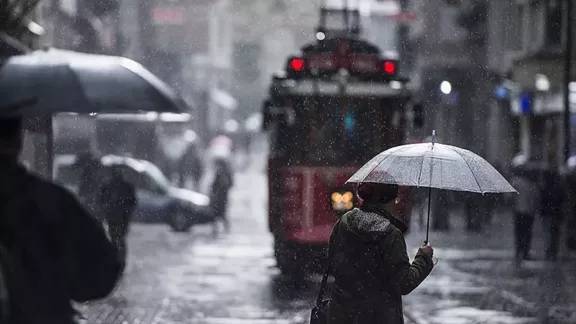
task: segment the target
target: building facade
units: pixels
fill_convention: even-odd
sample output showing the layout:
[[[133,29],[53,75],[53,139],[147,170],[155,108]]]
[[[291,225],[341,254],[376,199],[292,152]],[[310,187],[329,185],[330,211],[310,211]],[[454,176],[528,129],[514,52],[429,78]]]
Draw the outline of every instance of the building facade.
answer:
[[[421,1],[416,0],[409,2],[409,9],[416,15],[416,20],[411,24],[410,33],[411,50],[416,54],[412,77],[419,92],[420,99],[424,105],[426,114],[426,133],[430,134],[432,129],[436,129],[442,142],[468,148],[484,156],[488,146],[486,127],[489,114],[489,106],[485,100],[490,94],[490,85],[493,81],[494,76],[487,66],[487,39],[486,35],[488,7],[486,1],[475,1],[459,2],[440,0]]]

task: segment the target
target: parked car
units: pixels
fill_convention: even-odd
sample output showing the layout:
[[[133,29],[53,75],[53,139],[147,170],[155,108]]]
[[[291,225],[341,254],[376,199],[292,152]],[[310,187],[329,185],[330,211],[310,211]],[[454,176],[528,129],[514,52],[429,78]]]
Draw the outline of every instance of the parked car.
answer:
[[[176,231],[187,231],[193,225],[198,224],[209,223],[213,221],[209,199],[206,195],[190,190],[179,188],[171,184],[159,168],[149,161],[114,155],[108,155],[101,158],[102,165],[115,169],[124,179],[136,187],[137,205],[134,212],[133,221],[149,223],[165,223],[169,225]],[[55,166],[56,171],[55,179],[73,191],[77,191],[80,175],[78,167],[65,159],[59,159],[65,162]]]

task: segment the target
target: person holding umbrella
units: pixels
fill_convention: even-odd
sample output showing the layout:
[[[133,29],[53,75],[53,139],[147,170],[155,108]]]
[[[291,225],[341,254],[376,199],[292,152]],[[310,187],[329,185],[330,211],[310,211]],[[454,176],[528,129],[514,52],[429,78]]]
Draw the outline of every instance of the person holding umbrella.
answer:
[[[453,146],[435,143],[435,131],[432,132],[432,143],[409,144],[391,148],[377,155],[360,168],[346,183],[358,184],[358,196],[365,201],[362,207],[344,214],[333,230],[328,251],[328,264],[316,303],[311,313],[311,323],[330,323],[334,324],[355,323],[403,323],[401,295],[408,293],[418,286],[431,271],[433,250],[429,245],[429,231],[432,188],[446,190],[484,193],[518,193],[497,170],[481,157],[467,150]],[[425,240],[413,263],[409,264],[402,232],[403,226],[394,219],[390,211],[397,194],[398,186],[423,187],[428,189],[428,213]],[[328,276],[332,274],[335,278],[335,287],[331,299],[324,299]]]
[[[375,324],[380,323],[403,323],[402,296],[411,292],[428,276],[433,267],[433,249],[429,244],[420,248],[412,264],[410,264],[403,235],[407,228],[402,222],[393,216],[392,212],[398,192],[398,186],[392,184],[363,183],[358,186],[357,195],[363,202],[363,206],[344,214],[333,230],[333,239],[330,247],[333,251],[333,274],[335,278],[335,285],[328,314],[328,324],[365,323]]]

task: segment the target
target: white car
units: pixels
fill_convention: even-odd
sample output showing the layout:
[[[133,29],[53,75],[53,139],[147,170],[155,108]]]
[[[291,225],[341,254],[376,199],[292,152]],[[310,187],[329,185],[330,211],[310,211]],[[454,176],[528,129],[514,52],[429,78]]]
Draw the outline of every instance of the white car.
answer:
[[[133,216],[133,221],[151,223],[167,223],[176,231],[186,231],[193,225],[198,224],[209,223],[213,221],[209,198],[205,195],[191,190],[176,187],[171,184],[158,167],[149,161],[113,155],[108,155],[101,158],[101,165],[112,168],[122,175],[123,179],[135,187],[137,198],[137,204]],[[55,160],[55,179],[73,191],[77,192],[81,171],[75,163],[61,157]]]

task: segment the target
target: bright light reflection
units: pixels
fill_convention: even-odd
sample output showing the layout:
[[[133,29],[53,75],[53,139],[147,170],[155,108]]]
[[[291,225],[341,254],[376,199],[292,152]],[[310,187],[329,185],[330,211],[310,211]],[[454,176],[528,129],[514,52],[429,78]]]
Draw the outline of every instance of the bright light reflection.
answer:
[[[442,81],[440,85],[440,89],[442,93],[447,95],[451,93],[452,91],[452,86],[450,82],[448,81]]]
[[[391,81],[390,83],[390,87],[393,89],[398,90],[402,89],[402,85],[403,86],[401,82],[397,81]]]
[[[541,91],[549,91],[550,89],[550,82],[547,76],[543,74],[536,74],[535,77],[535,86],[536,90]]]

